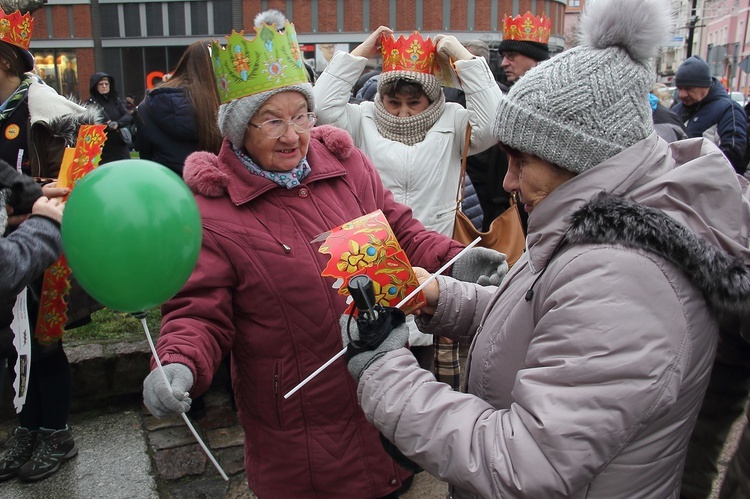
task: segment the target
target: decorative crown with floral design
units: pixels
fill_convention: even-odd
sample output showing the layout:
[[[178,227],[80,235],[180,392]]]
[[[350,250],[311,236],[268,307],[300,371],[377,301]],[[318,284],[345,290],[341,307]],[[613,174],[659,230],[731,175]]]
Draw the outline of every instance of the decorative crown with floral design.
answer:
[[[263,23],[262,27],[255,27],[256,36],[251,40],[244,37],[244,31],[237,32],[233,30],[227,38],[228,42],[224,48],[214,39],[211,48],[212,63],[222,105],[236,99],[296,84],[309,83],[300,50],[294,26],[287,21],[283,32],[279,32],[274,26]]]
[[[0,40],[9,44],[16,46],[25,50],[29,49],[32,33],[34,21],[30,14],[28,13],[22,15],[20,11],[15,11],[7,15],[3,10],[0,10]]]
[[[523,15],[519,15],[514,18],[506,16],[503,19],[503,40],[512,40],[548,44],[551,32],[552,21],[543,14],[540,16],[534,16],[529,10]]]
[[[381,48],[383,56],[383,72],[399,70],[432,74],[436,73],[438,63],[436,46],[430,38],[423,38],[419,31],[415,31],[407,37],[400,35],[397,39],[392,35],[383,34],[381,41]]]

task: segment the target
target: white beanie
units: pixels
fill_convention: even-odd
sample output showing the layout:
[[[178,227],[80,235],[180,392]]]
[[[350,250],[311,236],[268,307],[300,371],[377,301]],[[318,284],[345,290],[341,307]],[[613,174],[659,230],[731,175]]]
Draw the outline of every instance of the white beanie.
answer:
[[[670,3],[663,0],[600,0],[588,4],[580,19],[581,45],[541,63],[527,72],[512,88],[507,97],[499,102],[493,129],[494,136],[503,144],[543,159],[574,173],[586,171],[649,136],[654,131],[648,94],[655,80],[655,70],[650,60],[657,55],[660,47],[670,36],[673,20]]]
[[[218,124],[222,137],[226,138],[236,147],[242,147],[245,131],[249,122],[256,113],[269,98],[278,93],[289,91],[295,91],[301,93],[307,100],[309,113],[315,109],[312,87],[311,83],[302,83],[279,88],[233,100],[219,107],[218,116]]]

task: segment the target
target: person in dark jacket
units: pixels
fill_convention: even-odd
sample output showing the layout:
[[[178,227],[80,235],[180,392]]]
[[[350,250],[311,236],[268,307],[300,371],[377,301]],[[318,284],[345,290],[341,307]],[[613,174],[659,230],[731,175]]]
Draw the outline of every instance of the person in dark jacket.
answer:
[[[731,98],[718,80],[711,76],[709,65],[698,56],[692,56],[682,63],[674,76],[680,101],[672,110],[681,118],[686,127],[690,138],[704,137],[717,144],[738,173],[743,174],[746,168],[745,155],[747,144],[747,117],[743,108]]]
[[[652,111],[652,118],[654,125],[654,129],[659,136],[668,142],[672,142],[688,138],[686,129],[678,116],[672,111],[668,109],[660,103],[659,97],[653,93],[649,93],[649,101]]]
[[[113,161],[130,158],[130,145],[123,138],[119,130],[125,128],[133,122],[133,116],[128,112],[123,100],[119,98],[115,85],[115,80],[105,72],[98,72],[90,77],[90,97],[87,102],[86,106],[97,106],[102,109],[108,126],[107,139],[103,147],[100,165]]]
[[[136,147],[142,159],[152,160],[165,166],[182,176],[184,162],[188,155],[197,151],[205,151],[218,153],[221,145],[221,137],[216,123],[219,104],[219,99],[213,75],[207,44],[198,40],[188,47],[174,69],[171,77],[152,90],[138,107],[137,115],[138,131],[136,138]]]

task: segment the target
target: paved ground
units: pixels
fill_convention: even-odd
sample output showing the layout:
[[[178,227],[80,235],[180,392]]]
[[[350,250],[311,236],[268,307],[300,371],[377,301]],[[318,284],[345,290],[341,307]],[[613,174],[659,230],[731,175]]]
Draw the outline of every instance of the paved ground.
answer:
[[[0,497],[7,499],[88,499],[97,498],[120,499],[158,499],[155,482],[151,474],[151,461],[147,454],[140,414],[137,408],[124,406],[103,411],[71,415],[70,422],[79,451],[78,455],[62,467],[59,472],[47,479],[33,484],[25,484],[15,479],[0,484]],[[5,435],[16,425],[14,420],[2,420],[0,424],[1,435]]]

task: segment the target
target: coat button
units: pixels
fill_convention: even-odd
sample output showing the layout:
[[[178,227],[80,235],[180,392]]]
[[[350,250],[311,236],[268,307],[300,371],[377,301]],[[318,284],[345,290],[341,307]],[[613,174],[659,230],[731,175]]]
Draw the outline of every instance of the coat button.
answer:
[[[304,188],[300,188],[302,189],[299,189],[299,194],[298,192],[299,197],[304,198],[306,198],[308,195],[308,189]]]
[[[397,484],[398,482],[396,478],[395,477],[391,477],[388,484],[392,486]]]

